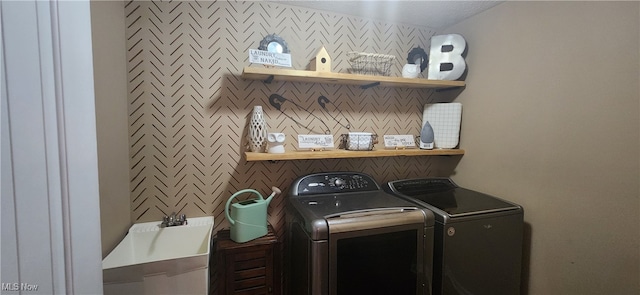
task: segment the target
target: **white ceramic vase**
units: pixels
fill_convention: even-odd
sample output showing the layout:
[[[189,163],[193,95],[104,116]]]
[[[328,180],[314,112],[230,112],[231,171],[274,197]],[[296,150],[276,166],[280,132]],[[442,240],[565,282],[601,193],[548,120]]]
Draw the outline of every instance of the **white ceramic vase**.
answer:
[[[267,132],[266,122],[263,113],[262,106],[254,106],[250,122],[249,129],[249,140],[250,150],[253,152],[263,152],[265,147]]]

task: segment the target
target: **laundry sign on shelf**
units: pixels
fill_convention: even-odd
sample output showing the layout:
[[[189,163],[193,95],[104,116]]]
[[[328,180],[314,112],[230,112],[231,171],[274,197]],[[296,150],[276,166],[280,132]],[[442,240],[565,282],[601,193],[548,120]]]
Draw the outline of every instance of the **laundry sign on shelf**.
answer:
[[[413,135],[384,135],[384,140],[385,148],[390,149],[399,149],[412,148],[416,148],[416,145],[415,140]]]
[[[280,53],[261,50],[253,49],[249,49],[249,62],[252,63],[271,65],[275,66],[292,67],[291,54],[285,53]]]
[[[325,135],[309,134],[307,135],[298,135],[298,147],[301,149],[309,149],[316,150],[329,149],[333,149],[334,147],[333,135]]]

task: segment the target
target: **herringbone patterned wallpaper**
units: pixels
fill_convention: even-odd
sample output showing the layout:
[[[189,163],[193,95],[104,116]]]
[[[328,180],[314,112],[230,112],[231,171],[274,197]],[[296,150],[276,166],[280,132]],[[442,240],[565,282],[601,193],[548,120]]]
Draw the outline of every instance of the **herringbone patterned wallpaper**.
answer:
[[[432,31],[423,28],[308,10],[285,5],[262,2],[193,1],[181,2],[134,1],[126,4],[126,34],[127,38],[131,208],[133,220],[137,222],[157,220],[173,211],[195,216],[214,215],[217,229],[229,227],[223,213],[226,200],[236,191],[251,187],[267,195],[274,184],[286,192],[295,177],[313,172],[354,170],[371,174],[380,182],[432,174],[432,160],[428,157],[262,162],[246,162],[243,155],[246,150],[248,122],[254,104],[263,106],[270,131],[287,133],[287,149],[294,149],[296,135],[309,133],[269,104],[268,97],[274,92],[304,107],[323,120],[335,136],[348,132],[323,111],[316,99],[322,94],[337,105],[353,126],[351,131],[368,131],[380,134],[419,134],[423,105],[428,102],[429,90],[402,89],[378,87],[363,89],[353,86],[283,82],[268,83],[244,80],[240,77],[243,67],[248,66],[248,49],[257,48],[263,36],[275,33],[287,40],[295,69],[304,69],[320,47],[324,45],[332,58],[334,72],[346,72],[349,67],[345,52],[356,51],[392,54],[398,58],[392,69],[392,76],[399,76],[408,53],[415,45],[427,49]],[[278,230],[283,228],[285,194],[276,197],[269,207],[269,222]],[[322,128],[321,122],[291,104],[286,104],[284,110],[294,118],[315,127]],[[333,116],[340,118],[336,109],[329,108]]]

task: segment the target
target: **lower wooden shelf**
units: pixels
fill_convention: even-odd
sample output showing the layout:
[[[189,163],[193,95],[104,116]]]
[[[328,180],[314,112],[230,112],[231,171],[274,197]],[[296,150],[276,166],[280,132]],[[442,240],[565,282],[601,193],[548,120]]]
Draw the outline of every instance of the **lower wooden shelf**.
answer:
[[[249,152],[245,152],[246,161],[265,161],[288,160],[331,159],[354,158],[387,157],[408,156],[434,156],[457,155],[464,155],[465,151],[461,149],[435,149],[431,150],[411,149],[359,151],[340,150],[313,151],[292,151],[280,154]]]

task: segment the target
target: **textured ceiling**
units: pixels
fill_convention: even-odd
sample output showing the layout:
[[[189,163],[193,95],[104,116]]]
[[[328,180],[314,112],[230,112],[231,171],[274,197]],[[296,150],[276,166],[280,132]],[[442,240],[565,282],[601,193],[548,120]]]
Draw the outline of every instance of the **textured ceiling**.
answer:
[[[383,20],[388,22],[409,24],[428,27],[434,29],[442,29],[454,24],[499,4],[505,1],[397,1],[389,0],[385,1],[365,0],[352,1],[336,0],[329,1],[323,0],[308,0],[306,1],[270,1],[296,6],[356,16]]]

